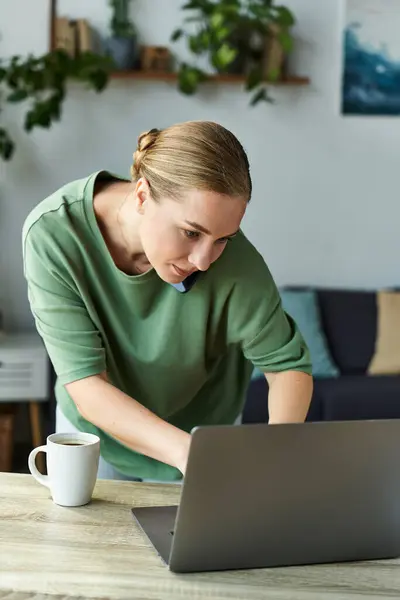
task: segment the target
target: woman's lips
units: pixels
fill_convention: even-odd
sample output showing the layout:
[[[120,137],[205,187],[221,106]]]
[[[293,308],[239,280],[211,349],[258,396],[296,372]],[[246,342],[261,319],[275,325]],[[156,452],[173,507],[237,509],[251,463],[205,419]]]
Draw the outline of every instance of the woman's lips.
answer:
[[[191,275],[194,271],[195,270],[185,271],[181,269],[175,265],[172,265],[178,275],[185,278]]]

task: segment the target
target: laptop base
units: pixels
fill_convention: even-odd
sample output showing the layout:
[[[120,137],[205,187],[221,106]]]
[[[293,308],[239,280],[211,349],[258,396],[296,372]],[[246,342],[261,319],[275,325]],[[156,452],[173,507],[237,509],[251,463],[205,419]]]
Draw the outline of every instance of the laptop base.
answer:
[[[170,553],[172,544],[176,517],[178,506],[153,506],[151,507],[138,507],[132,509],[132,513],[136,521],[150,541],[165,564],[169,564]]]

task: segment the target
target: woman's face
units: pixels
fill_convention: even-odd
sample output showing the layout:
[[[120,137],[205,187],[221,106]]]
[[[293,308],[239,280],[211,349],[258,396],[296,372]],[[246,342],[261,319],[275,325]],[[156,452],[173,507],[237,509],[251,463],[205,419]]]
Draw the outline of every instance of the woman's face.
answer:
[[[226,196],[213,192],[194,190],[186,193],[185,197],[178,201],[168,198],[161,199],[160,202],[154,202],[144,181],[139,180],[136,187],[136,206],[141,217],[139,223],[139,235],[144,254],[161,279],[169,283],[179,283],[195,271],[206,271],[221,255],[229,241],[238,231],[248,203],[245,199]]]

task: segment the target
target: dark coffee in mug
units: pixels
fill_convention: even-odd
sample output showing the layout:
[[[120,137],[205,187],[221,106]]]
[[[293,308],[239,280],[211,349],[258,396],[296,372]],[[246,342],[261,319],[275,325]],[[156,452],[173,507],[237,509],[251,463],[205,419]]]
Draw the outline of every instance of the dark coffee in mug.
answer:
[[[54,442],[60,445],[75,446],[81,446],[86,445],[85,442],[76,441],[72,441],[66,440],[65,441],[62,440]]]

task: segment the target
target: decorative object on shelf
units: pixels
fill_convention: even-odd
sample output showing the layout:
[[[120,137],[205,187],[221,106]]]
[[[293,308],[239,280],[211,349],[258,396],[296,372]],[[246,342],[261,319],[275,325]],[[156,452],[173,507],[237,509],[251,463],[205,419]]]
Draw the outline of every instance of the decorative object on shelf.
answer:
[[[76,35],[77,53],[90,52],[95,50],[94,46],[93,31],[89,23],[86,19],[79,19],[75,21],[76,31]]]
[[[131,0],[108,0],[112,10],[112,15],[110,25],[111,35],[106,41],[106,51],[114,62],[115,66],[118,70],[130,70],[138,67],[139,52],[136,30],[129,17],[129,8]]]
[[[343,37],[344,50],[343,55],[343,64],[341,110],[344,115],[400,115],[400,95],[399,91],[400,73],[400,51],[398,42],[400,22],[400,3],[392,0],[347,0],[345,12],[345,25]]]
[[[171,68],[171,54],[169,48],[161,46],[143,46],[141,49],[141,60],[140,62],[141,70],[155,72],[170,72]]]
[[[75,57],[76,53],[76,32],[74,24],[71,20],[65,17],[57,17],[55,20],[55,38],[54,43],[55,49],[64,51],[71,57]]]
[[[55,33],[54,44],[54,49],[63,50],[72,58],[83,52],[89,52],[93,51],[92,29],[86,19],[71,20],[65,17],[56,17],[54,28]]]
[[[25,57],[15,56],[8,61],[0,60],[0,100],[12,103],[29,102],[23,127],[27,133],[37,127],[48,128],[61,118],[63,104],[66,94],[66,84],[71,79],[86,83],[97,92],[104,90],[107,85],[113,65],[109,58],[90,52],[82,52],[73,57],[67,51],[58,49],[39,57],[31,56]],[[0,127],[0,157],[7,161],[12,158],[14,150],[14,143],[5,128]]]
[[[276,82],[283,77],[286,58],[292,49],[293,43],[291,29],[295,22],[294,14],[286,7],[274,4],[273,0],[189,0],[181,9],[192,13],[185,20],[187,28],[180,28],[174,31],[171,37],[173,42],[185,37],[190,52],[196,57],[207,56],[211,65],[219,73],[244,74],[246,90],[252,93],[251,105],[255,105],[261,101],[272,101],[267,91],[267,82]],[[200,83],[207,80],[210,74],[195,65],[181,63],[179,70],[178,85],[182,92],[189,95],[195,93]]]
[[[262,73],[266,80],[272,81],[276,81],[286,76],[286,55],[284,47],[279,39],[279,35],[281,32],[281,28],[276,24],[271,24],[268,28],[269,34],[265,40],[265,44],[262,56]]]

